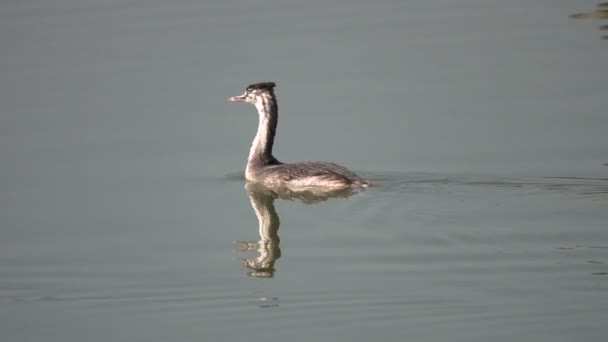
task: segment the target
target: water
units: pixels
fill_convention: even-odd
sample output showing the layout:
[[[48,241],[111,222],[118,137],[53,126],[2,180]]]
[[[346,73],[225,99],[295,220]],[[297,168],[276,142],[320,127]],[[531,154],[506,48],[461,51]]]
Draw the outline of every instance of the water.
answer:
[[[604,341],[608,268],[608,155],[605,72],[608,49],[598,28],[602,21],[571,19],[568,15],[593,11],[594,2],[548,1],[515,2],[464,0],[453,1],[305,2],[98,1],[4,1],[0,6],[1,79],[0,84],[0,190],[0,336],[7,341],[228,341],[241,340],[428,341],[523,340],[548,341]],[[240,94],[247,83],[276,80],[281,112],[276,154],[281,160],[329,160],[354,168],[374,182],[372,189],[348,197],[323,200],[278,198],[245,189],[241,171],[257,119],[252,107],[225,102],[227,97]]]

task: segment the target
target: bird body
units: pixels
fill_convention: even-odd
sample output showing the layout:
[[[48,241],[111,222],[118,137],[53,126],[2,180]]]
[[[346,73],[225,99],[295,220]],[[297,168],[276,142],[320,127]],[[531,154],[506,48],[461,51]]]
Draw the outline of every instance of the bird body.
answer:
[[[350,170],[337,164],[328,162],[309,162],[281,163],[271,154],[278,122],[278,106],[274,92],[275,82],[264,82],[249,85],[243,94],[229,98],[229,101],[250,103],[256,107],[259,117],[258,128],[250,150],[245,173],[245,177],[249,181],[259,183],[269,187],[286,187],[292,190],[301,190],[313,187],[323,187],[332,189],[353,188],[363,188],[368,186],[368,182]]]

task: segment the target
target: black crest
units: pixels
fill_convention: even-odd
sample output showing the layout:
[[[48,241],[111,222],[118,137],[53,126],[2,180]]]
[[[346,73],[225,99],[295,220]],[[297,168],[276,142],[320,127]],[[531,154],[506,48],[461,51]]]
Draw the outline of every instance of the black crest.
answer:
[[[258,90],[264,90],[272,92],[274,87],[277,85],[273,82],[260,82],[262,83],[258,83],[252,84],[247,87],[247,91]]]

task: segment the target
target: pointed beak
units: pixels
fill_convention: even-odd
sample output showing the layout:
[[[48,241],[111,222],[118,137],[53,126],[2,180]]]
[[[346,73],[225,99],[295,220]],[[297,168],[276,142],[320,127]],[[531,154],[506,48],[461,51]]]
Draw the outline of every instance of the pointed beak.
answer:
[[[235,102],[244,102],[246,100],[247,96],[247,92],[244,92],[243,94],[236,96],[235,96],[228,98],[228,101]]]

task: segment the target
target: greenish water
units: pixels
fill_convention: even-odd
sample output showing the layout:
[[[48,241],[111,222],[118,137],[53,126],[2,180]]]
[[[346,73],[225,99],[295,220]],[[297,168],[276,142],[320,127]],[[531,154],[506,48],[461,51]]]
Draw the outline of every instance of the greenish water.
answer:
[[[518,3],[468,0],[447,1],[311,2],[87,1],[7,1],[0,5],[1,80],[0,85],[0,339],[8,341],[276,341],[406,341],[513,341],[604,341],[608,268],[608,155],[605,72],[608,50],[596,22],[570,19],[568,15],[592,10],[594,5],[565,0]],[[282,160],[328,160],[349,166],[373,181],[374,187],[348,197],[323,199],[278,197],[246,187],[241,173],[257,119],[253,108],[226,102],[226,98],[240,93],[248,83],[276,80],[281,114],[275,155]]]

